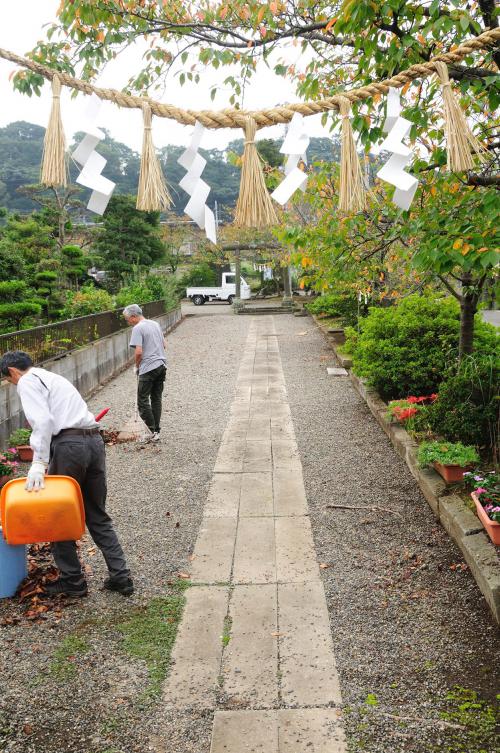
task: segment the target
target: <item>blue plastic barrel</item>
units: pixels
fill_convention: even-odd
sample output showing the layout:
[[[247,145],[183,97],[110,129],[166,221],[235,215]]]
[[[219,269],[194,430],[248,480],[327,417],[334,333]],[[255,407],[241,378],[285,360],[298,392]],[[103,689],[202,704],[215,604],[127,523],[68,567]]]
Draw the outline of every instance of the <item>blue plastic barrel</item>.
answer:
[[[16,545],[14,546],[7,544],[0,528],[0,598],[12,597],[15,593],[19,585],[27,575],[27,554],[25,545]]]

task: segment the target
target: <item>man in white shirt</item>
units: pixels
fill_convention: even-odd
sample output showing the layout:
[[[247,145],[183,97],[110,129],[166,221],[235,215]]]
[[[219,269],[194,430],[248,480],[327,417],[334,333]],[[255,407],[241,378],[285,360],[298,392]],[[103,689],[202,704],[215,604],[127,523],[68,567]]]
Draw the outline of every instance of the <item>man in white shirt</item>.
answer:
[[[41,368],[35,368],[29,355],[21,351],[10,351],[0,358],[0,376],[15,384],[26,418],[32,429],[30,443],[35,455],[26,480],[26,490],[36,492],[44,487],[44,473],[71,476],[80,484],[83,496],[87,528],[103,555],[110,575],[104,582],[104,588],[125,595],[133,594],[133,585],[121,546],[105,508],[106,488],[105,447],[95,419],[80,394],[66,378]],[[43,587],[50,595],[87,596],[87,584],[78,555],[75,540],[52,543],[52,552],[60,574],[59,579]]]
[[[163,333],[160,326],[157,322],[145,318],[142,313],[142,309],[136,304],[132,304],[124,308],[123,315],[129,325],[133,326],[130,342],[130,347],[135,349],[135,372],[138,376],[138,393],[137,398],[139,414],[150,432],[140,439],[149,442],[158,442],[160,438],[160,423],[162,408],[162,396],[166,374],[166,345]]]

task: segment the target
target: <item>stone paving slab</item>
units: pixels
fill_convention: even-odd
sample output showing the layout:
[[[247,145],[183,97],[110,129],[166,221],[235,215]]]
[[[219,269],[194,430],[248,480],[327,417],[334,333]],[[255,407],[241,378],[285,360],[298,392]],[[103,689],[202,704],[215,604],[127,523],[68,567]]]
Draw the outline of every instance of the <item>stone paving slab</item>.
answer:
[[[261,518],[240,518],[238,527],[233,568],[233,582],[239,584],[259,584],[276,582],[276,568],[274,522],[273,518],[263,517]]]
[[[181,623],[172,654],[172,664],[163,694],[163,701],[166,706],[214,708],[223,645],[221,638],[225,617],[227,613],[228,589],[221,587],[193,586],[186,591],[186,603]]]
[[[214,718],[214,723],[210,753],[278,753],[278,733],[277,714],[273,711],[217,711]]]
[[[340,718],[340,710],[333,708],[314,708],[310,709],[282,709],[277,712],[279,729],[279,744],[278,753],[344,753],[347,749],[343,730]]]
[[[341,704],[340,688],[335,663],[329,621],[323,586],[320,580],[301,584],[278,584],[281,690],[283,702],[288,705],[311,706]]]
[[[214,474],[211,482],[204,511],[204,517],[237,517],[239,504],[241,481],[239,474],[225,473]]]
[[[271,442],[267,440],[250,441],[247,439],[242,460],[242,470],[244,473],[253,472],[270,472],[272,468],[272,463]]]
[[[274,507],[275,516],[285,516],[304,515],[308,514],[308,508],[302,474],[296,473],[292,475],[287,471],[283,470],[274,470],[273,475]]]
[[[289,471],[301,473],[302,469],[298,448],[295,439],[273,440],[272,448],[273,458],[273,467],[276,469],[285,469]]]
[[[241,476],[240,504],[239,513],[240,517],[260,517],[274,514],[273,495],[273,481],[271,472],[262,472],[260,473],[246,473]]]
[[[231,597],[229,613],[232,621],[230,629],[230,639],[224,654],[222,667],[223,693],[228,702],[247,707],[272,708],[278,703],[278,691],[277,674],[278,668],[277,621],[277,590],[274,584],[261,586],[247,585],[236,586]]]
[[[304,516],[296,516],[294,517],[276,517],[275,522],[276,570],[278,582],[287,583],[301,582],[319,579],[319,571],[309,518]]]
[[[269,711],[217,711],[215,715],[212,743],[210,753],[345,753],[347,749],[341,724],[339,709],[284,709]]]
[[[230,581],[237,523],[236,517],[203,517],[200,529],[194,550],[191,568],[191,583],[222,583]]]

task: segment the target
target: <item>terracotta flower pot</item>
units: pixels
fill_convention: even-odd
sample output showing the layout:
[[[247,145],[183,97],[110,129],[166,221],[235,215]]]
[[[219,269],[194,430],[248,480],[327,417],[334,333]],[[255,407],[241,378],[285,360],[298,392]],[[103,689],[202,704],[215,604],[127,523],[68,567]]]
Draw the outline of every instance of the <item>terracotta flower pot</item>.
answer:
[[[500,524],[494,521],[489,518],[475,492],[471,492],[471,496],[475,503],[478,516],[491,540],[495,545],[500,546]]]
[[[470,466],[464,467],[456,465],[444,465],[434,461],[434,467],[447,483],[451,483],[463,481],[463,477],[464,473],[470,470]]]
[[[12,475],[0,475],[0,487],[2,486],[8,481],[12,478]]]
[[[30,445],[21,445],[16,447],[16,450],[20,461],[25,462],[33,462],[33,450]]]

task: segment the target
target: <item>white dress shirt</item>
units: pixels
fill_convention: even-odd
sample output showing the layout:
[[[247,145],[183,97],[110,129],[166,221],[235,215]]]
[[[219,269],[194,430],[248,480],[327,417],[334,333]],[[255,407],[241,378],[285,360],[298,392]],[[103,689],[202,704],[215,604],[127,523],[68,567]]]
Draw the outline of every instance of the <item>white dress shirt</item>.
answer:
[[[17,390],[25,416],[32,429],[30,444],[34,452],[34,460],[43,462],[47,464],[49,460],[51,439],[63,429],[68,428],[93,428],[97,426],[94,415],[88,410],[87,405],[75,387],[65,378],[41,368],[33,367],[19,379]]]

